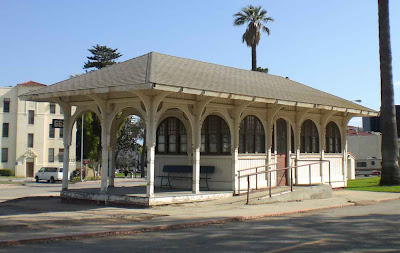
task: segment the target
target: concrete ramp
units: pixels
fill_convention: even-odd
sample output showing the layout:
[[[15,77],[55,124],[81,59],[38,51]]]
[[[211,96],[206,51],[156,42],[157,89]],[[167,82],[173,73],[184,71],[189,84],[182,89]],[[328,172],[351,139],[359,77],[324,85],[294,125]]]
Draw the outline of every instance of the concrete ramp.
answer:
[[[312,199],[320,199],[331,198],[333,194],[332,191],[332,187],[329,185],[316,185],[312,186],[297,186],[293,187],[293,193],[290,189],[285,189],[279,192],[275,191],[272,195],[272,197],[269,197],[268,192],[263,192],[263,194],[256,194],[259,196],[250,196],[250,204],[264,204],[282,202],[298,201]]]

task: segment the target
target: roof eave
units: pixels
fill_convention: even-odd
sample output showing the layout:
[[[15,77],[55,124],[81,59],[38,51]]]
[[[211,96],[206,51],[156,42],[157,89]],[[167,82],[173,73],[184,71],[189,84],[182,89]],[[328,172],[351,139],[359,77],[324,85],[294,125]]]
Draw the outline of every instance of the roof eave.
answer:
[[[190,94],[197,95],[201,95],[214,97],[225,98],[258,102],[273,104],[286,105],[299,107],[320,109],[337,111],[340,112],[347,112],[357,116],[365,117],[369,117],[378,116],[379,114],[378,112],[371,110],[372,111],[354,109],[352,108],[344,108],[335,106],[331,106],[300,102],[283,100],[277,99],[265,98],[252,96],[248,96],[240,94],[229,93],[221,92],[209,91],[202,89],[198,89],[167,85],[161,84],[153,84],[152,88],[158,90],[177,92]]]
[[[80,90],[68,91],[53,92],[47,93],[35,94],[35,92],[29,92],[21,95],[18,97],[22,100],[31,101],[44,102],[42,101],[52,102],[53,98],[61,97],[76,96],[81,95],[98,94],[112,92],[121,92],[134,90],[151,89],[153,85],[152,83],[143,83],[141,84],[137,84],[121,86],[105,87],[100,88],[84,89]]]

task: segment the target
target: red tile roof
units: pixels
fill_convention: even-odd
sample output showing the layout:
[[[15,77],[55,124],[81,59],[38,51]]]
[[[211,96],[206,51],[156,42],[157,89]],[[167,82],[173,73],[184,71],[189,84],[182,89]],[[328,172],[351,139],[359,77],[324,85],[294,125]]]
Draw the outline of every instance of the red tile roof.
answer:
[[[18,84],[19,87],[19,85],[34,86],[45,86],[47,85],[36,82],[30,80],[30,81],[23,82]]]

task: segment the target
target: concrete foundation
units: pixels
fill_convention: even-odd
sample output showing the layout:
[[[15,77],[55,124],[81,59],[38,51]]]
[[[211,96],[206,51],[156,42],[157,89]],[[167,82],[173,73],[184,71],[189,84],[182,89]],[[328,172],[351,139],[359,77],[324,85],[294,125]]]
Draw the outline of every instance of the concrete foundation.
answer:
[[[129,206],[148,207],[160,205],[165,205],[206,201],[230,197],[233,195],[233,191],[205,191],[198,194],[194,194],[188,191],[172,190],[168,189],[158,188],[154,197],[147,197],[145,193],[145,187],[141,186],[137,186],[133,187],[117,187],[108,189],[107,193],[101,193],[99,188],[79,189],[80,190],[75,189],[62,191],[60,194],[62,201],[67,202],[91,202],[103,205],[122,206]]]

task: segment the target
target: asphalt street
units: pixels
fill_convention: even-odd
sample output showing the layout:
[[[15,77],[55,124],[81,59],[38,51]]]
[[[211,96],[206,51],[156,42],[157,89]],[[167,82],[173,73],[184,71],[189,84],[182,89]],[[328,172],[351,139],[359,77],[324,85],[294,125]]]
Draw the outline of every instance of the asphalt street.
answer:
[[[196,228],[164,231],[160,232],[141,233],[127,236],[98,238],[80,240],[16,246],[5,248],[0,248],[0,252],[135,252],[261,252],[400,252],[400,200],[377,203],[372,205],[347,207],[303,214],[299,214],[241,222],[235,222],[222,225],[214,225]]]

